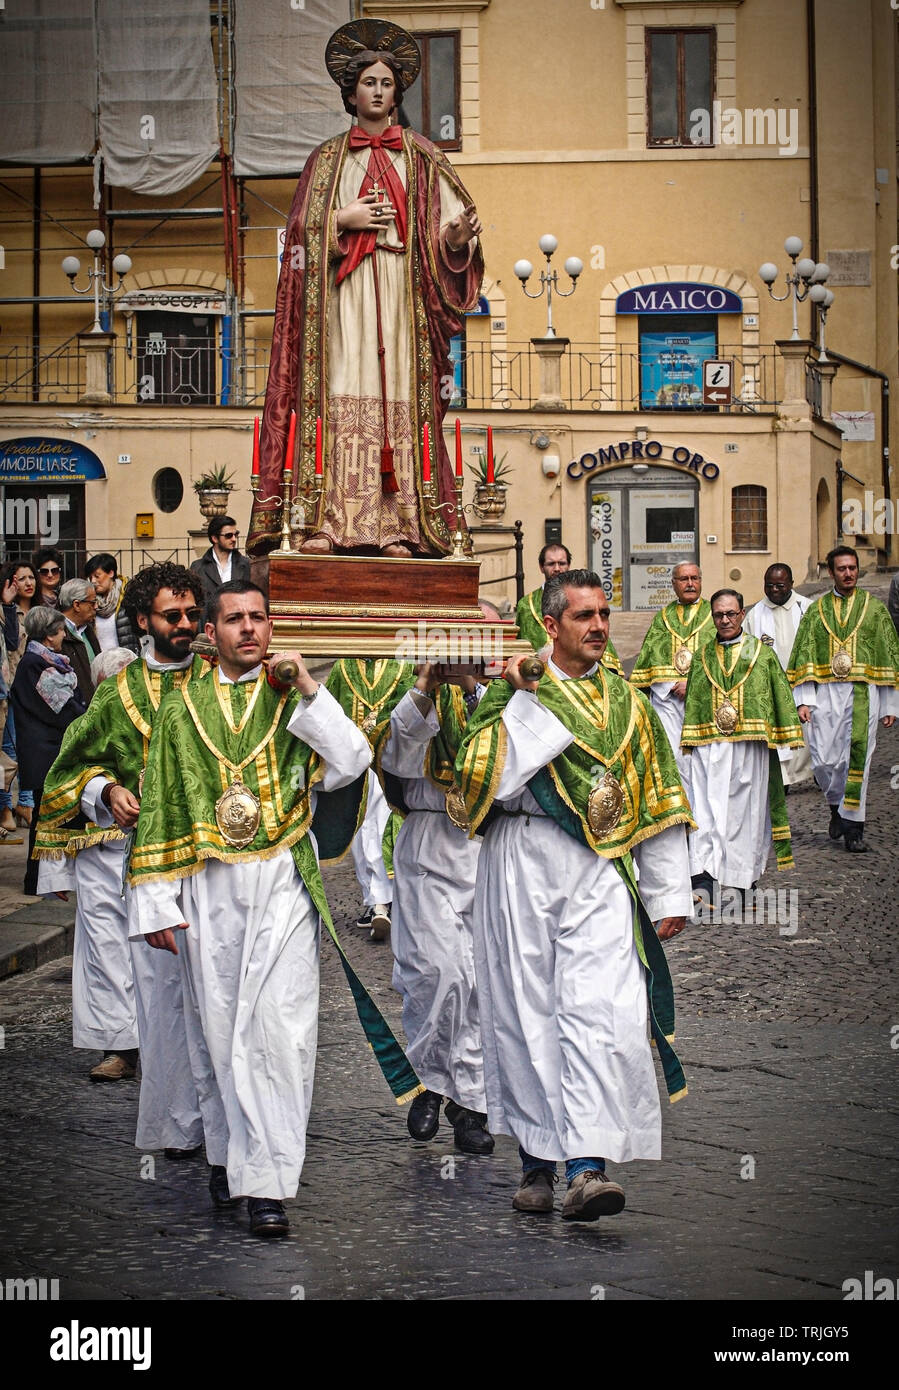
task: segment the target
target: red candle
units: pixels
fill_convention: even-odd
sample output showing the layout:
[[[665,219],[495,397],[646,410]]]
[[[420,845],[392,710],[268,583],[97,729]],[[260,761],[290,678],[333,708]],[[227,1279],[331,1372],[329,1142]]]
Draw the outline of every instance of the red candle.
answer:
[[[252,459],[252,475],[254,478],[258,477],[260,464],[259,449],[260,421],[258,417],[254,417],[254,424],[253,452]]]
[[[463,477],[463,460],[462,455],[461,422],[457,416],[455,423],[455,475],[458,479]]]
[[[284,466],[285,471],[292,470],[293,466],[294,447],[296,428],[296,411],[291,411]]]
[[[429,427],[426,421],[423,428],[423,467],[422,474],[423,482],[428,483],[431,481],[431,464],[429,440]]]
[[[316,477],[322,477],[323,473],[322,432],[322,424],[321,417],[317,417],[316,422],[315,445],[315,473]]]
[[[487,465],[486,480],[489,485],[495,482],[492,427],[488,427],[487,432]]]

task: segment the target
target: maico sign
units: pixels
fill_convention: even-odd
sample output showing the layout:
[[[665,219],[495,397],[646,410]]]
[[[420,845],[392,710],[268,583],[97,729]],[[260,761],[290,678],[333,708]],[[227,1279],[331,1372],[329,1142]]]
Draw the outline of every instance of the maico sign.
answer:
[[[738,295],[719,286],[686,282],[674,282],[643,286],[621,292],[616,301],[616,314],[713,314],[742,313],[742,301]]]

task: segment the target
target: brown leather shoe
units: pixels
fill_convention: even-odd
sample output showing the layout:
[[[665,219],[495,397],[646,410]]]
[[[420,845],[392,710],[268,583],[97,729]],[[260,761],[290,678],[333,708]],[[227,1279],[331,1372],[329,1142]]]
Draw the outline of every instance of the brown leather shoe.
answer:
[[[575,1177],[568,1188],[563,1202],[562,1219],[567,1220],[592,1221],[604,1215],[614,1215],[625,1207],[625,1194],[623,1188],[600,1171],[584,1171]]]
[[[548,1168],[536,1168],[524,1173],[519,1187],[512,1200],[512,1205],[515,1210],[528,1213],[545,1213],[552,1212],[554,1204],[554,1186],[557,1180],[556,1174]]]
[[[108,1082],[134,1078],[137,1069],[120,1056],[112,1053],[90,1071],[89,1076],[90,1080],[96,1082]]]

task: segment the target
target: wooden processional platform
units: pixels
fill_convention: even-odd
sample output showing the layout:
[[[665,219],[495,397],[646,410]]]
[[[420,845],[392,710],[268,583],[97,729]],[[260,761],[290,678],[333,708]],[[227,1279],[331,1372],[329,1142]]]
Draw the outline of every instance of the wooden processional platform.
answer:
[[[267,580],[275,649],[297,649],[307,658],[336,659],[344,657],[391,658],[419,663],[429,661],[458,666],[477,665],[530,651],[530,645],[519,640],[514,622],[487,622],[478,606],[479,562],[475,559],[330,555],[274,552],[267,557]],[[254,562],[254,573],[262,583],[262,562]]]

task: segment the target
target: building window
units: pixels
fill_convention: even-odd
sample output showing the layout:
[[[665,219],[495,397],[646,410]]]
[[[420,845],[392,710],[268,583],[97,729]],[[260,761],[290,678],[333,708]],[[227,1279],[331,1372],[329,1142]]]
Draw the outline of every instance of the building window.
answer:
[[[138,319],[138,381],[137,398],[139,402],[167,405],[214,405],[216,376],[216,333],[214,316],[173,313],[166,311],[140,311]]]
[[[711,145],[715,58],[715,29],[647,29],[645,33],[647,96],[647,146],[676,146]]]
[[[679,409],[703,410],[703,362],[717,356],[717,319],[715,315],[679,315],[639,316],[639,339],[640,401],[642,409],[674,410]]]
[[[766,551],[768,547],[767,528],[767,489],[758,485],[742,485],[733,488],[731,496],[732,538],[732,550]]]
[[[459,101],[459,31],[444,31],[432,33],[414,33],[422,54],[422,66],[419,79],[404,96],[402,109],[410,127],[428,138],[444,150],[457,150],[461,148],[461,135]]]
[[[184,490],[182,479],[178,471],[173,468],[164,468],[155,475],[153,482],[153,493],[156,506],[159,510],[165,513],[174,512],[182,503]]]

